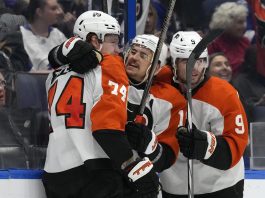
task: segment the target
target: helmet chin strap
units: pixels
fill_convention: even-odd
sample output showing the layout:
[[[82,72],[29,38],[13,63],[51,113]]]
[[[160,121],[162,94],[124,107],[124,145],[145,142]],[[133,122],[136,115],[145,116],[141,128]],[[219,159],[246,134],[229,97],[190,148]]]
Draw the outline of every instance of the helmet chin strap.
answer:
[[[98,50],[99,51],[101,51],[103,46],[103,42],[99,42],[100,46]]]
[[[177,79],[177,70],[175,66],[177,65],[174,65],[173,68],[173,72],[174,76],[173,74],[173,80],[175,83],[179,83],[179,81]]]

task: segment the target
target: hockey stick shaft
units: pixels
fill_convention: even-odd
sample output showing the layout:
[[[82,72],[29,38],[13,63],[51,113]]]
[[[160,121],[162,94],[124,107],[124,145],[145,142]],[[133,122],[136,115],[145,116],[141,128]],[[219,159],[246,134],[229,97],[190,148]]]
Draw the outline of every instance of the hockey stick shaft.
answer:
[[[188,127],[188,131],[191,132],[192,128],[192,89],[191,85],[192,79],[192,71],[194,67],[197,58],[198,59],[199,58],[201,54],[210,43],[223,33],[223,29],[218,29],[210,31],[206,36],[203,37],[203,38],[196,46],[191,53],[188,59],[186,67],[186,73],[187,91],[186,95],[188,102],[187,112],[188,118],[187,117]],[[194,196],[194,192],[193,171],[193,160],[189,159],[187,164],[188,168],[188,198],[193,198]]]
[[[217,29],[210,31],[207,35],[202,38],[202,39],[196,46],[191,53],[188,59],[186,68],[186,72],[187,90],[187,96],[188,104],[191,108],[192,90],[191,86],[192,76],[192,71],[194,67],[196,61],[199,57],[201,54],[210,43],[223,33],[223,30],[221,29]],[[188,108],[188,113],[189,111],[192,115],[192,109],[190,108]],[[192,126],[193,125],[189,125],[191,129]],[[189,118],[188,121],[190,120]]]
[[[166,16],[164,20],[161,32],[157,46],[155,51],[154,56],[152,63],[147,81],[143,94],[140,105],[138,114],[136,116],[135,121],[138,123],[143,123],[143,115],[149,93],[153,80],[154,75],[156,70],[159,58],[163,44],[165,40],[166,35],[173,12],[176,0],[171,0],[169,4],[169,5]]]

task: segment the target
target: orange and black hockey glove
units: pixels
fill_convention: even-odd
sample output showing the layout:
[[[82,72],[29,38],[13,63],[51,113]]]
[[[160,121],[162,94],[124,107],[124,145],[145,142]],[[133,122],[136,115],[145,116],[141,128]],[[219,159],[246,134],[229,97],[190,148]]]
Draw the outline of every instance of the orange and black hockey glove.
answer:
[[[48,57],[49,62],[52,68],[55,69],[63,65],[69,64],[70,68],[74,71],[78,73],[83,74],[95,68],[101,62],[103,58],[102,54],[98,51],[89,43],[84,41],[79,38],[73,37],[71,37],[63,43],[61,45],[57,46],[50,51]]]
[[[152,153],[156,150],[158,142],[157,139],[156,134],[143,124],[132,122],[128,122],[125,127],[125,131],[129,142],[132,148],[139,152],[143,153],[147,155],[151,154]]]
[[[206,131],[202,131],[195,128],[192,129],[192,132],[188,132],[187,128],[185,127],[179,127],[177,133],[177,137],[180,148],[180,152],[182,152],[184,156],[190,159],[205,160],[209,159],[214,152],[217,145],[217,141],[215,136],[213,133]]]
[[[160,188],[159,178],[155,171],[154,170],[152,162],[146,157],[142,159],[138,159],[134,161],[128,165],[123,169],[125,174],[125,176],[128,180],[129,186],[134,189],[134,190],[138,196],[136,197],[147,198],[157,198]]]

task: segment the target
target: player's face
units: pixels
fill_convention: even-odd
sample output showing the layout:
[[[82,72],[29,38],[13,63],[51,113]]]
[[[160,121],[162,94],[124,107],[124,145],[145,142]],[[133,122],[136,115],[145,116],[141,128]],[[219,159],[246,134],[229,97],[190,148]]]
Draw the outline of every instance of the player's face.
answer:
[[[203,77],[206,66],[206,64],[207,64],[205,59],[202,58],[197,60],[192,71],[192,81],[191,83],[192,87],[195,87],[200,81]],[[186,83],[186,68],[187,60],[189,59],[176,59],[175,67],[177,68],[177,73],[176,71],[177,77],[177,78],[180,82],[185,83]]]
[[[0,107],[5,105],[6,98],[5,85],[6,84],[4,78],[2,74],[0,72]]]
[[[119,36],[117,35],[111,34],[107,34],[106,36],[105,34],[104,42],[103,40],[101,51],[102,54],[111,54],[116,55],[120,53],[121,51],[119,47]]]
[[[41,9],[40,9],[38,13],[39,17],[43,19],[48,25],[53,25],[57,23],[58,23],[59,20],[63,13],[62,9],[58,3],[57,0],[46,0],[46,2],[45,6]]]
[[[230,34],[230,36],[237,38],[239,38],[243,36],[246,30],[247,25],[246,18],[247,17],[240,17],[235,19],[234,18],[234,23],[229,27],[225,30]]]
[[[227,58],[222,55],[218,55],[214,57],[209,66],[209,74],[212,76],[216,76],[223,79],[227,81],[230,81],[232,76],[232,70],[230,65],[227,59]]]
[[[149,7],[149,10],[148,15],[146,20],[145,29],[145,33],[148,34],[153,34],[155,32],[156,22],[156,15],[154,9],[155,8]]]
[[[138,82],[139,82],[143,81],[146,75],[147,69],[150,67],[152,59],[153,53],[152,51],[146,48],[142,47],[138,45],[132,45],[132,46],[128,54],[125,67],[126,69],[127,75],[132,79]]]

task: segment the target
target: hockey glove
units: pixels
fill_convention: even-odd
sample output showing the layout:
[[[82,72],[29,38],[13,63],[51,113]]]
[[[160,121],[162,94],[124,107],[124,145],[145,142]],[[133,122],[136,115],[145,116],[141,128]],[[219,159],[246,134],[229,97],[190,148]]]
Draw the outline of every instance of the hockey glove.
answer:
[[[181,128],[178,128],[177,134],[176,134],[180,148],[180,152],[182,152],[184,156],[190,159],[205,160],[209,159],[214,152],[214,151],[216,147],[217,143],[215,135],[210,132],[204,131],[199,130],[195,128],[192,129],[192,132],[188,132],[187,128],[183,127],[179,127]]]
[[[156,197],[160,190],[159,179],[158,175],[154,171],[152,162],[146,157],[145,158],[136,160],[123,169],[124,170],[126,174],[126,178],[127,178],[129,182],[129,186],[131,186],[137,193],[141,198],[151,198]]]
[[[74,71],[78,73],[83,74],[93,69],[101,62],[103,58],[101,53],[95,49],[92,45],[87,42],[83,41],[80,38],[72,37],[71,38],[67,40],[62,44],[51,50],[48,57],[49,61],[53,68],[56,68],[61,66],[65,64],[69,64],[70,68]]]
[[[143,153],[147,155],[148,155],[152,153],[156,150],[158,142],[155,133],[150,130],[147,126],[133,122],[128,122],[126,126],[125,125],[125,129],[127,136],[128,140],[132,148],[139,152]]]

